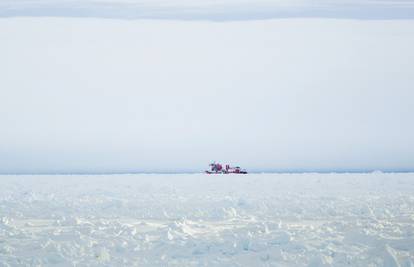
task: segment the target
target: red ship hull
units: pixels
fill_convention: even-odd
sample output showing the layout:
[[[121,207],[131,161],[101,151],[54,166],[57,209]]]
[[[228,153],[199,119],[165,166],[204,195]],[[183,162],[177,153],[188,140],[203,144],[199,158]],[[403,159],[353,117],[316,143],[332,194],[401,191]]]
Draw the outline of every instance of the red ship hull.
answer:
[[[222,172],[219,172],[205,171],[206,174],[249,174],[245,171],[235,172],[224,172],[226,171]]]

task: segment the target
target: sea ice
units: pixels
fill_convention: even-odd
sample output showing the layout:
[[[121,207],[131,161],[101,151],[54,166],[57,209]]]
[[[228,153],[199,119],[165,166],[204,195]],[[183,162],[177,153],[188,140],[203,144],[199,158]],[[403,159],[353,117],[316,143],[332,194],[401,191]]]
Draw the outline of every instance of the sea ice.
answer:
[[[414,178],[412,173],[400,174],[374,173],[370,174],[271,174],[227,175],[182,174],[178,175],[78,175],[0,176],[0,266],[39,265],[78,266],[167,266],[362,266],[412,266],[414,259]]]

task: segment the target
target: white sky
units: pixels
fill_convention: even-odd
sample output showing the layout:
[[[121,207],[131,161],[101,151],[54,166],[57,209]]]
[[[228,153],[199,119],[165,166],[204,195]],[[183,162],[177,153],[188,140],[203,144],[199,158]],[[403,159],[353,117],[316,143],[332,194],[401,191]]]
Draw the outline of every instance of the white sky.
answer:
[[[370,21],[311,19],[287,19],[235,22],[204,22],[88,19],[78,18],[4,18],[0,20],[0,172],[75,172],[200,170],[213,159],[241,165],[251,170],[297,170],[414,169],[414,127],[412,121],[414,113],[414,20]]]

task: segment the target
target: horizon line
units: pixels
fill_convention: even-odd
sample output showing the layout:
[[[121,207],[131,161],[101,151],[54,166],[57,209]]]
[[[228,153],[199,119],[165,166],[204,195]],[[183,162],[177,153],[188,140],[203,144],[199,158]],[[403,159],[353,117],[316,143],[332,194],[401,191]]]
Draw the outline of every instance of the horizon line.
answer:
[[[414,169],[348,169],[334,169],[330,170],[316,169],[306,169],[302,170],[298,169],[294,170],[259,170],[255,169],[247,172],[250,174],[312,174],[344,174],[348,173],[357,174],[382,173],[386,174],[399,173],[414,173]],[[79,171],[71,172],[0,172],[0,176],[19,176],[42,175],[68,175],[66,176],[75,175],[138,175],[145,174],[149,175],[156,174],[154,175],[169,174],[205,174],[205,171],[187,171],[181,170],[183,171],[117,171],[97,172],[93,171],[89,172],[88,171],[84,172]]]

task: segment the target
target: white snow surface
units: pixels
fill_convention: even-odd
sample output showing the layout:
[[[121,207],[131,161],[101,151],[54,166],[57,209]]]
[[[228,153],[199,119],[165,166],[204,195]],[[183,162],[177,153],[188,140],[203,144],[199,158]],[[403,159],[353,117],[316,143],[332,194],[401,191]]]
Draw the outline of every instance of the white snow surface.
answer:
[[[376,172],[369,174],[264,174],[233,175],[175,174],[102,175],[89,176],[83,175],[0,176],[0,266],[241,266],[414,266],[414,173],[388,174]]]

